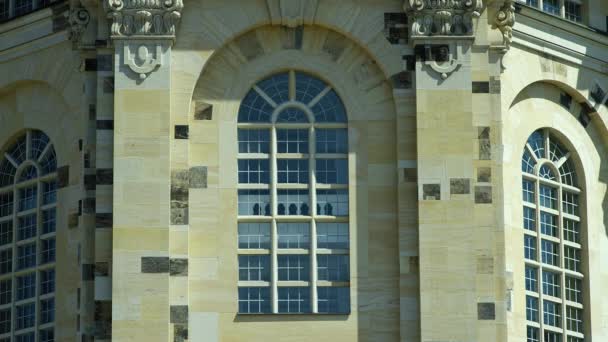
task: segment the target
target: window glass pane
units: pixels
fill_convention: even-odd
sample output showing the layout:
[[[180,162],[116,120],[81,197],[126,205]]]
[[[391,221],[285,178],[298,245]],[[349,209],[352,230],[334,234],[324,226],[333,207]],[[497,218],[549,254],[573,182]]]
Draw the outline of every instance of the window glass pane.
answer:
[[[279,313],[308,313],[311,311],[310,306],[310,289],[307,287],[278,287],[278,305]]]
[[[523,208],[524,220],[524,228],[530,230],[535,231],[536,229],[535,219],[536,215],[536,210],[533,208],[525,207]]]
[[[534,327],[527,326],[527,341],[525,342],[540,342],[539,335],[539,329]]]
[[[20,189],[19,190],[19,211],[23,211],[35,208],[37,205],[37,185],[36,185]]]
[[[49,139],[47,135],[42,132],[34,129],[31,133],[31,147],[30,149],[31,153],[30,159],[37,160],[40,156],[49,143]]]
[[[544,333],[544,341],[542,342],[562,342],[562,335],[558,333],[545,330]]]
[[[297,248],[308,249],[310,245],[310,223],[277,223],[278,241],[278,248]]]
[[[42,295],[54,292],[55,290],[55,271],[52,269],[48,270],[46,270],[40,271],[40,294]]]
[[[55,254],[56,256],[55,249],[55,238],[48,238],[50,239],[45,239],[41,240],[40,264],[50,263],[55,261]]]
[[[12,249],[7,249],[3,250],[0,250],[0,274],[4,274],[12,272]]]
[[[8,19],[9,15],[9,1],[11,0],[0,0],[0,21],[3,21]]]
[[[13,165],[8,159],[4,158],[0,163],[0,187],[4,187],[6,186],[13,185],[14,183],[14,177],[16,172],[16,168]]]
[[[238,190],[238,215],[255,216],[270,216],[270,199],[268,190]]]
[[[576,186],[577,182],[576,181],[576,176],[574,168],[570,159],[568,159],[562,165],[559,170],[561,175],[561,182],[571,186]]]
[[[277,153],[300,153],[304,154],[309,153],[309,131],[306,129],[277,129]]]
[[[17,238],[20,240],[28,239],[36,236],[37,232],[37,218],[36,214],[31,214],[23,217],[19,217],[18,222],[19,222]]]
[[[562,205],[564,212],[570,214],[579,216],[579,204],[578,195],[564,191],[562,194]]]
[[[291,107],[285,109],[278,114],[276,122],[279,123],[307,123],[309,122],[307,114],[303,110],[296,108]]]
[[[528,137],[528,142],[537,158],[545,158],[545,141],[543,133],[541,130],[533,132],[529,138]]]
[[[238,129],[238,135],[239,153],[262,153],[267,154],[269,153],[270,137],[270,129]]]
[[[326,87],[325,83],[322,81],[302,73],[296,72],[296,100],[305,104],[309,103],[325,89]]]
[[[36,167],[32,165],[27,165],[21,172],[19,178],[19,182],[23,182],[29,180],[37,178],[37,171]]]
[[[238,259],[239,263],[239,280],[244,281],[270,281],[270,259],[268,255],[239,255]]]
[[[278,202],[278,208],[277,206],[278,215],[299,215],[306,216],[310,215],[309,196],[309,190],[277,190]]]
[[[278,279],[281,281],[309,281],[310,277],[310,255],[278,255]]]
[[[260,89],[278,105],[288,101],[289,99],[289,73],[280,73],[272,76],[259,82],[257,85]]]
[[[34,297],[35,296],[36,282],[36,273],[30,273],[23,276],[16,277],[17,291],[16,300],[21,300]]]
[[[564,246],[564,255],[565,267],[570,270],[573,271],[578,272],[582,272],[581,267],[581,261],[580,250],[572,247],[566,246]]]
[[[238,159],[238,182],[242,184],[269,184],[269,160],[265,159]]]
[[[530,296],[526,296],[526,318],[529,322],[530,321],[538,322],[538,299],[535,297]]]
[[[543,0],[543,11],[555,15],[560,16],[560,9],[559,0]]]
[[[44,182],[42,183],[43,191],[43,204],[48,204],[55,203],[56,201],[56,191],[57,185],[56,181],[51,181],[49,182]]]
[[[40,330],[39,335],[40,333],[40,342],[54,342],[54,332],[53,328],[49,328],[51,329],[46,329]]]
[[[24,133],[13,146],[9,149],[8,153],[12,158],[15,161],[16,165],[20,165],[22,163],[26,160],[26,136]],[[15,7],[19,6],[19,4],[24,4],[31,3],[33,0],[15,0]]]
[[[277,159],[278,173],[278,183],[306,184],[309,182],[309,163],[308,159]]]
[[[32,327],[34,325],[35,317],[35,303],[29,303],[22,305],[16,306],[16,322],[15,326],[16,330],[20,330],[26,328]]]
[[[6,309],[0,310],[0,333],[4,334],[5,333],[9,333],[11,330],[11,309],[10,308]]]
[[[322,184],[348,184],[348,159],[316,159],[316,179],[317,183]]]
[[[534,203],[536,202],[535,195],[535,183],[531,181],[525,180],[522,181],[523,193],[523,200],[530,203]]]
[[[524,235],[524,254],[526,259],[535,260],[537,259],[536,252],[536,238],[532,236],[526,235]]]
[[[563,220],[564,238],[569,241],[577,243],[581,242],[580,241],[579,222],[567,219],[564,218]]]
[[[270,249],[270,223],[238,223],[238,248],[247,249]]]
[[[348,153],[348,133],[347,129],[315,129],[316,139],[316,153]]]
[[[526,0],[526,4],[533,7],[538,7],[538,0]]]
[[[18,16],[31,12],[33,9],[33,0],[14,0],[15,5],[14,10],[14,16]]]
[[[581,279],[574,278],[572,277],[566,276],[565,281],[566,299],[573,302],[582,303],[583,300],[582,295],[582,283]]]
[[[8,279],[0,281],[0,305],[9,304],[12,300],[12,279]]]
[[[14,193],[10,192],[8,193],[0,194],[0,217],[8,216],[13,214],[13,194]]]
[[[549,149],[549,159],[554,162],[556,162],[560,161],[560,159],[566,155],[565,151],[566,151],[554,138],[551,134],[550,138]]]
[[[544,185],[540,185],[540,205],[544,207],[555,209],[557,209],[557,190],[554,188]]]
[[[348,203],[348,190],[317,190],[317,215],[336,216],[348,216],[349,212]]]
[[[55,232],[56,228],[56,212],[55,207],[51,209],[42,211],[42,215],[43,223],[42,227],[43,229],[42,234],[46,234],[48,233]]]
[[[239,299],[239,313],[271,313],[270,296],[270,288],[266,287],[239,287],[238,291]]]
[[[541,211],[540,214],[540,221],[541,233],[547,235],[549,235],[554,237],[558,237],[558,231],[557,222],[558,216],[554,215]]]
[[[273,110],[274,109],[271,104],[266,101],[262,96],[254,90],[251,90],[242,101],[239,108],[238,119],[238,123],[270,123]]]
[[[582,333],[583,333],[583,315],[582,310],[572,307],[568,306],[567,309],[567,318],[566,316],[567,324],[567,329],[571,331]]]
[[[550,180],[557,180],[553,171],[549,166],[545,164],[546,165],[542,165],[539,171],[539,176],[542,178]]]
[[[542,271],[542,279],[543,293],[550,296],[557,297],[561,297],[561,289],[560,282],[561,275],[557,273],[546,271]]]
[[[316,223],[317,237],[317,248],[338,249],[349,249],[349,238],[348,223]]]
[[[533,174],[536,163],[533,158],[527,150],[523,152],[522,159],[522,164],[521,166],[522,172],[527,172],[525,173]]]
[[[18,342],[35,342],[35,333],[33,332],[29,332],[31,333],[27,333],[15,336],[15,341]]]
[[[3,221],[5,222],[0,222],[0,245],[5,245],[13,242],[13,232],[12,221]]]
[[[331,122],[347,122],[346,116],[345,109],[339,97],[335,91],[331,89],[312,109],[315,117],[315,121],[320,123]]]
[[[561,305],[552,301],[544,300],[543,303],[544,316],[543,320],[544,324],[557,327],[561,327]]]
[[[538,270],[535,268],[529,266],[525,266],[525,284],[526,290],[536,292],[538,292]]]
[[[542,262],[551,265],[560,267],[559,252],[559,244],[543,239],[541,242],[541,246]]]
[[[345,314],[350,313],[350,289],[347,287],[317,287],[318,301],[318,313],[326,313]]]
[[[50,299],[41,300],[40,303],[40,323],[43,324],[54,322],[55,310],[55,305],[54,298],[50,298]]]
[[[318,279],[328,281],[342,281],[344,282],[349,281],[349,255],[325,255],[317,255],[317,261]]]
[[[43,158],[40,162],[40,165],[42,169],[42,174],[45,175],[56,171],[57,166],[56,165],[56,155],[54,149],[51,149],[45,154]]]
[[[25,268],[34,267],[36,264],[36,244],[32,243],[27,245],[19,246],[17,250],[18,251],[17,262],[17,266],[18,270],[25,269]]]

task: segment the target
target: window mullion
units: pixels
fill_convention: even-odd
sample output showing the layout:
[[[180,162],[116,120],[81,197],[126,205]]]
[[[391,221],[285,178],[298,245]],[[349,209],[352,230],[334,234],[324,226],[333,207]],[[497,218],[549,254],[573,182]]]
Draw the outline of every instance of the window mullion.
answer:
[[[315,172],[316,168],[316,161],[315,156],[316,152],[315,133],[314,125],[312,125],[309,131],[309,170],[310,192],[311,214],[312,218],[311,223],[311,236],[310,255],[311,289],[312,313],[318,313],[318,298],[317,283],[318,279],[317,264],[317,246],[316,215],[317,204],[316,195],[316,176]]]
[[[271,223],[271,258],[270,262],[271,272],[271,294],[270,296],[272,313],[278,313],[278,290],[277,286],[278,276],[278,263],[277,250],[278,246],[277,225],[276,219],[277,215],[277,208],[278,204],[277,197],[277,160],[276,156],[277,148],[277,140],[276,127],[271,127],[270,156],[270,198],[271,214],[272,218]]]
[[[538,263],[539,264],[538,273],[539,286],[538,289],[538,317],[539,329],[540,337],[542,338],[544,330],[544,310],[543,271],[543,262],[542,239],[540,213],[541,204],[540,206],[540,183],[538,179],[536,179],[535,184],[536,217],[536,228],[537,236],[536,243]]]
[[[559,218],[558,226],[560,241],[560,249],[561,257],[560,255],[561,268],[560,277],[561,285],[562,311],[562,328],[564,331],[564,338],[566,338],[565,334],[567,330],[567,321],[566,317],[567,313],[566,297],[565,292],[565,253],[564,242],[563,219],[563,189],[561,185],[558,188],[558,205],[559,213],[558,220]]]

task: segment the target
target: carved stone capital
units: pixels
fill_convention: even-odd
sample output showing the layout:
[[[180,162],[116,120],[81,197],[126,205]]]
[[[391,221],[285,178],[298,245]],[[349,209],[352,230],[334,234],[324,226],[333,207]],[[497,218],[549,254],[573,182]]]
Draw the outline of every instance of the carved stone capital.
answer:
[[[181,17],[181,12],[183,8],[183,0],[103,0],[104,6],[108,17],[111,21],[111,35],[113,39],[122,39],[135,37],[140,38],[150,37],[153,38],[175,38],[176,27]]]
[[[501,32],[503,39],[503,46],[502,48],[503,52],[507,52],[510,47],[512,40],[513,35],[512,33],[515,22],[515,9],[514,0],[505,0],[502,4],[498,9],[495,16],[493,24],[493,28],[497,28]]]
[[[479,17],[483,7],[482,0],[405,0],[404,5],[404,9],[409,16],[410,28],[410,35],[412,39],[434,37],[472,37],[474,33],[474,19]]]

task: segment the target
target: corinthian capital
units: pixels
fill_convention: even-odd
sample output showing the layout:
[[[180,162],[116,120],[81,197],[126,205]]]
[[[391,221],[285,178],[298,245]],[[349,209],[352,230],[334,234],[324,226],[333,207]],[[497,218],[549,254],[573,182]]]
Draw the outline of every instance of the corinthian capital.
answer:
[[[134,37],[144,37],[175,38],[176,27],[181,17],[181,12],[183,8],[183,0],[103,0],[107,16],[111,21],[111,32],[112,38],[116,39]]]
[[[404,9],[409,16],[410,28],[410,34],[413,39],[418,37],[423,38],[434,36],[442,37],[459,36],[473,36],[473,19],[479,17],[483,7],[482,0],[405,0]]]

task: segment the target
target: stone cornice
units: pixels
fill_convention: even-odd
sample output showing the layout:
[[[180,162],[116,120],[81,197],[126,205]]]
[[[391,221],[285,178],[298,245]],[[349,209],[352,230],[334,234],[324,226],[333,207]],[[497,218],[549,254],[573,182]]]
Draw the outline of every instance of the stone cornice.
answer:
[[[409,15],[410,27],[410,35],[412,39],[425,39],[429,37],[440,37],[451,38],[471,37],[474,35],[473,26],[473,19],[480,16],[483,6],[482,0],[405,0],[404,5],[405,12]]]
[[[183,8],[183,0],[104,0],[104,7],[107,13],[107,17],[111,20],[111,35],[113,39],[122,39],[135,38],[139,39],[152,38],[160,38],[174,39],[177,25],[181,17],[181,12]]]

